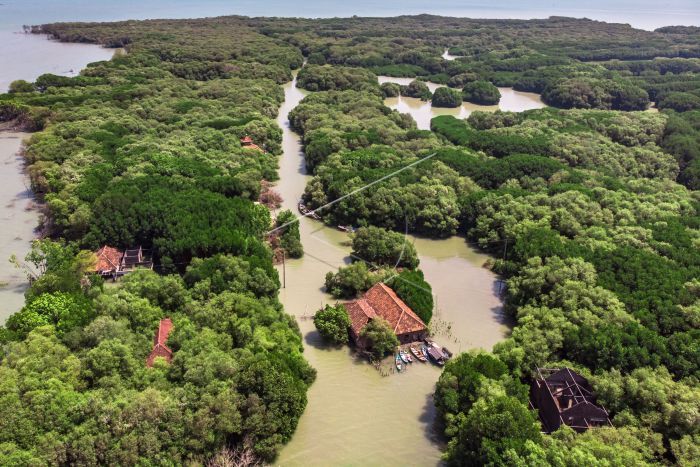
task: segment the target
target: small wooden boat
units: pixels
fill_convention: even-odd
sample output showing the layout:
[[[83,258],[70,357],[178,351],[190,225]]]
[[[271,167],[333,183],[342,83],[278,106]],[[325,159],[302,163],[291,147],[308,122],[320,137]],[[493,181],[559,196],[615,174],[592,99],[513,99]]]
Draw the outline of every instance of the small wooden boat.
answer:
[[[299,212],[305,215],[307,215],[309,212],[308,208],[307,208],[303,202],[299,201],[298,206],[298,208]]]
[[[426,345],[425,344],[421,344],[421,351],[423,354],[426,360],[429,358],[428,349]]]
[[[352,233],[356,230],[351,226],[339,225],[337,226],[338,230],[348,233]]]
[[[422,362],[426,362],[427,360],[423,353],[414,347],[412,345],[410,348],[411,353],[415,356],[416,359]]]
[[[318,220],[322,220],[321,216],[316,213],[315,210],[310,210],[302,201],[298,201],[298,208],[299,212],[305,216],[311,217],[313,219]]]
[[[398,371],[401,372],[402,370],[401,358],[400,357],[398,353],[395,357],[395,364]]]
[[[400,359],[405,363],[408,364],[409,362],[408,357],[405,351],[401,350],[399,352]]]
[[[405,356],[409,363],[412,363],[413,361],[413,359],[410,353],[406,350],[402,350],[404,356]]]

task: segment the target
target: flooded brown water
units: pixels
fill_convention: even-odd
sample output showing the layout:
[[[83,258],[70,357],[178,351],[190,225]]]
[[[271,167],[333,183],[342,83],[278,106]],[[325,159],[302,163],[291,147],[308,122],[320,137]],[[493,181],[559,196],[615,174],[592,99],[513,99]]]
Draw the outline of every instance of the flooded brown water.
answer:
[[[20,259],[24,258],[29,249],[38,221],[38,211],[26,209],[32,205],[32,196],[27,178],[24,172],[24,160],[19,154],[23,138],[29,136],[25,133],[1,131],[0,137],[0,325],[4,323],[8,316],[20,309],[24,303],[23,293],[27,286],[26,277],[9,262],[10,256],[14,254]],[[116,51],[94,45],[62,43],[48,40],[46,36],[0,31],[0,93],[4,93],[11,82],[17,79],[34,80],[42,74],[47,73],[69,76],[74,76],[90,62],[110,59]]]
[[[545,107],[545,105],[538,94],[516,91],[511,88],[499,88],[501,99],[498,105],[488,106],[473,104],[465,102],[458,108],[438,108],[432,107],[430,102],[415,98],[403,97],[389,98],[385,99],[385,105],[402,113],[409,113],[416,121],[419,129],[429,130],[431,118],[441,115],[452,115],[461,119],[466,118],[475,110],[490,111],[500,110],[518,112]],[[384,76],[379,76],[379,83],[390,82],[406,85],[411,82],[414,78],[400,78]],[[436,83],[426,82],[432,93],[439,87],[444,86]]]
[[[1,131],[0,136],[0,222],[2,226],[0,230],[0,325],[4,323],[8,316],[20,309],[24,302],[23,293],[27,286],[26,277],[9,262],[10,255],[15,254],[21,259],[24,257],[34,236],[34,229],[37,224],[37,211],[28,209],[32,206],[32,194],[28,187],[29,182],[23,171],[23,158],[19,153],[25,133]]]
[[[438,465],[443,446],[433,428],[435,413],[432,397],[434,385],[440,374],[439,367],[414,362],[405,373],[382,376],[378,370],[356,357],[349,348],[331,348],[324,346],[309,317],[324,304],[336,301],[322,290],[325,274],[349,262],[348,234],[324,226],[321,222],[301,218],[300,227],[305,256],[298,260],[286,260],[286,286],[279,294],[287,312],[297,317],[304,340],[305,356],[319,373],[308,393],[308,405],[291,442],[282,450],[277,464],[287,466],[369,466]],[[495,276],[482,266],[487,257],[470,248],[462,237],[454,237],[443,241],[411,237],[417,248],[426,278],[432,285],[438,303],[431,326],[440,329],[435,338],[455,352],[479,347],[489,349],[508,334],[508,326],[503,323],[501,302],[496,290],[498,284]],[[278,121],[283,130],[283,155],[280,161],[280,180],[276,188],[284,198],[283,207],[294,211],[309,177],[306,173],[300,137],[289,129],[287,115],[307,93],[289,83],[284,86],[286,100],[281,109]],[[390,359],[384,362],[383,371],[388,372],[391,364]],[[282,267],[278,267],[282,278]]]

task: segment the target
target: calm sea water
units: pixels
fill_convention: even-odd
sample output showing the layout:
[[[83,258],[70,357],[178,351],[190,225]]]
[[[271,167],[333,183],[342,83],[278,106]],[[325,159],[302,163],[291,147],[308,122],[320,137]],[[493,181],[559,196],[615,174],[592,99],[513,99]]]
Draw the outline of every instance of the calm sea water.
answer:
[[[453,16],[481,18],[542,18],[554,15],[592,18],[612,22],[628,23],[638,28],[651,29],[667,25],[700,25],[700,3],[696,0],[590,0],[583,2],[579,0],[404,0],[356,0],[351,2],[336,0],[308,0],[302,1],[270,0],[122,0],[118,2],[111,0],[1,0],[0,5],[0,29],[13,29],[25,24],[34,24],[55,21],[105,21],[135,18],[176,18],[226,15],[326,17],[359,15],[364,16],[388,16],[425,13]]]

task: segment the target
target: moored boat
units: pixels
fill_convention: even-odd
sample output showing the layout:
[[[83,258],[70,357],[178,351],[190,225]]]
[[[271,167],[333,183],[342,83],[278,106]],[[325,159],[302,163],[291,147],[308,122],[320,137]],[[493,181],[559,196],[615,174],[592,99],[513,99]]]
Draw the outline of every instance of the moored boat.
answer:
[[[426,345],[425,344],[421,344],[421,351],[427,361],[428,357],[429,359],[428,349]]]
[[[402,370],[401,358],[400,357],[398,353],[395,357],[395,364],[398,371],[401,372]]]
[[[308,208],[305,205],[302,201],[299,201],[298,206],[298,208],[299,212],[305,215],[307,215],[309,212]]]
[[[444,357],[440,351],[436,348],[432,346],[428,348],[428,354],[431,361],[439,366],[443,366],[445,362],[444,361]]]
[[[410,348],[411,353],[415,356],[416,359],[422,362],[426,362],[427,360],[426,358],[421,351],[412,346]]]
[[[354,227],[351,226],[339,225],[336,227],[341,231],[348,233],[352,233],[355,231]]]
[[[400,358],[404,363],[408,364],[409,362],[408,356],[404,350],[400,350],[399,352]]]

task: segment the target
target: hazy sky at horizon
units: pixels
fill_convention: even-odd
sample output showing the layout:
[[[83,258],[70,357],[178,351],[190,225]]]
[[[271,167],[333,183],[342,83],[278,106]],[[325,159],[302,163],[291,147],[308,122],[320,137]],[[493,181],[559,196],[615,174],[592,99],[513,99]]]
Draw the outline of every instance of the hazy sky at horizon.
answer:
[[[300,16],[304,17],[361,16],[389,16],[425,13],[453,16],[481,18],[541,18],[553,15],[584,17],[612,22],[628,23],[638,28],[651,29],[666,25],[700,25],[700,2],[696,0],[596,0],[530,0],[526,2],[515,0],[386,0],[382,1],[356,0],[351,2],[336,0],[316,0],[298,1],[276,0],[122,0],[118,2],[103,0],[0,0],[0,30],[19,30],[22,24],[37,24],[55,21],[104,21],[128,19],[201,17],[234,14],[253,16]]]

